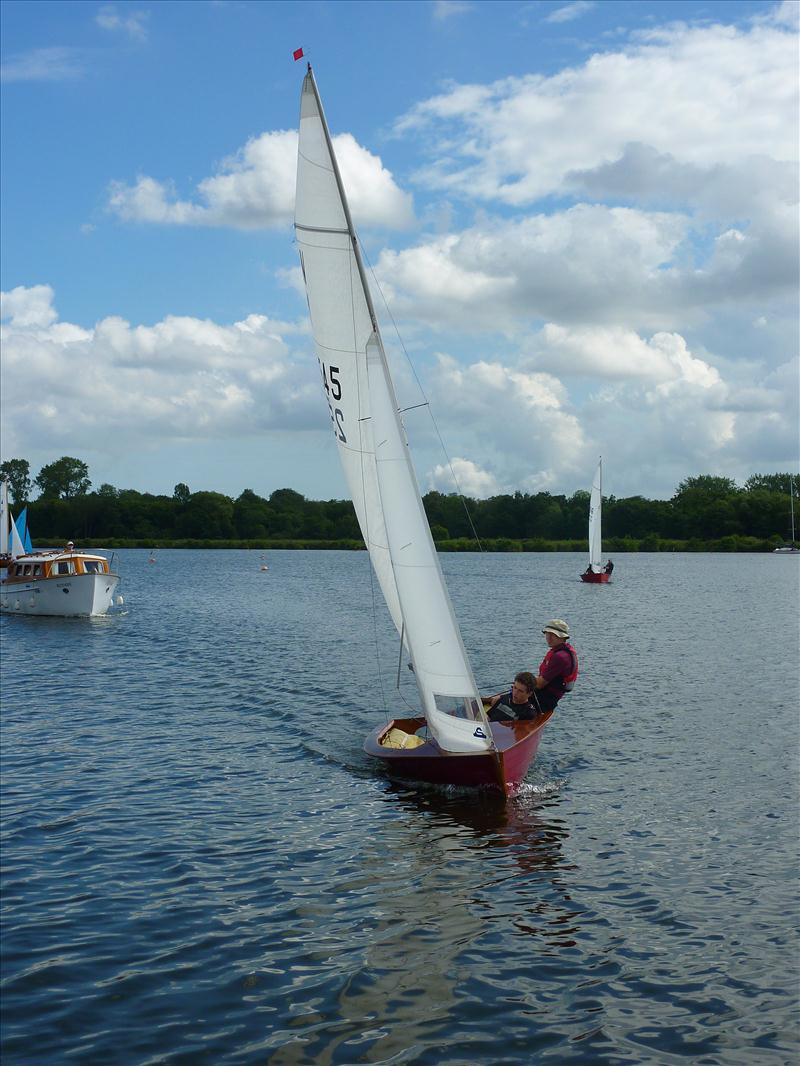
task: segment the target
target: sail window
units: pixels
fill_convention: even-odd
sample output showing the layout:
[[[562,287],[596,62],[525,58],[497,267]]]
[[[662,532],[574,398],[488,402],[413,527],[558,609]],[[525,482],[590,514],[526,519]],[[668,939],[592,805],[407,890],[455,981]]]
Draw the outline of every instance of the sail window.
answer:
[[[483,721],[483,717],[479,703],[473,696],[448,696],[436,694],[435,701],[437,710],[452,717],[473,721]]]

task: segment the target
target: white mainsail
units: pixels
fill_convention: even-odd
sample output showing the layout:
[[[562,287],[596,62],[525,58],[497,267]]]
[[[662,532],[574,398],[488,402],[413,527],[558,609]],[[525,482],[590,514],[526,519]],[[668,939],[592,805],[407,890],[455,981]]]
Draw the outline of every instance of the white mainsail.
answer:
[[[440,747],[450,752],[485,751],[494,748],[490,731],[445,586],[421,500],[342,182],[314,78],[309,66],[301,94],[295,224],[313,332],[339,453],[362,533],[390,613],[410,655],[427,722]]]
[[[602,546],[601,516],[602,506],[602,457],[598,464],[591,489],[589,515],[589,561],[592,571],[596,573],[601,572]]]
[[[8,490],[8,481],[4,479],[0,485],[0,555],[8,554],[9,550],[9,532],[10,528],[9,517]]]

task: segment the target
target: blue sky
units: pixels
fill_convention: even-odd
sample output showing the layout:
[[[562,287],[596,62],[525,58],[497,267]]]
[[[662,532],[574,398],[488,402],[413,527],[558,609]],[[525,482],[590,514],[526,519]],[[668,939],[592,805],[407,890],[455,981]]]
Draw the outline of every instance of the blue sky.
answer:
[[[264,496],[285,485],[316,499],[345,495],[311,342],[291,228],[299,93],[304,67],[290,56],[301,45],[313,63],[361,237],[387,307],[383,327],[404,405],[419,402],[419,390],[402,351],[407,349],[465,493],[586,489],[601,453],[607,492],[669,497],[681,479],[702,472],[745,477],[798,466],[797,237],[797,3],[506,2],[80,3],[2,1],[2,458],[27,457],[33,471],[66,453],[87,461],[93,483],[169,494],[178,482],[235,496],[247,487]],[[406,419],[422,488],[454,489],[436,436],[423,412]]]

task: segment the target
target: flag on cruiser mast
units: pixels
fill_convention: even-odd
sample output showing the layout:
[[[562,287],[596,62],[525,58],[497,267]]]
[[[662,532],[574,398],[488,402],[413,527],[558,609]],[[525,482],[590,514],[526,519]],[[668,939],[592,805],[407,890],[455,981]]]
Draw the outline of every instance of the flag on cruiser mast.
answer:
[[[298,47],[293,53],[293,57],[294,61],[301,59],[304,55],[303,49]]]

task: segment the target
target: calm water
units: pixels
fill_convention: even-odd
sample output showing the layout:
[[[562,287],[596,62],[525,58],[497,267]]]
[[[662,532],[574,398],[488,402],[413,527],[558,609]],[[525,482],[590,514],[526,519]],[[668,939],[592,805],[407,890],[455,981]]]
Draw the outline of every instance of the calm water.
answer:
[[[3,894],[2,1047],[5,1063],[481,1064],[550,1062],[778,1064],[797,1055],[798,693],[798,558],[773,556],[619,555],[611,586],[582,586],[579,555],[448,555],[441,558],[479,683],[493,692],[519,668],[537,666],[545,650],[540,624],[552,615],[568,618],[581,659],[581,680],[548,727],[522,793],[512,803],[390,783],[361,754],[363,736],[388,710],[403,708],[394,689],[398,652],[382,612],[373,622],[371,581],[364,553],[269,552],[266,574],[258,552],[160,552],[121,552],[123,611],[101,621],[2,617]]]

